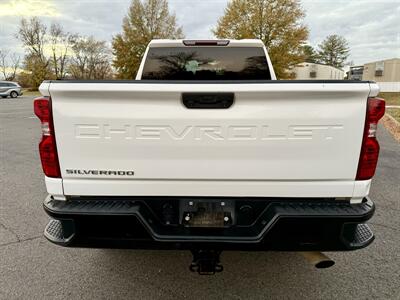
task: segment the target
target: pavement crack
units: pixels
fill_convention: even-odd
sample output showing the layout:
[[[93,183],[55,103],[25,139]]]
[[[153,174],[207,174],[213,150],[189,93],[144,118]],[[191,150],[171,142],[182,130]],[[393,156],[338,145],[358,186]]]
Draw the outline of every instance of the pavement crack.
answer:
[[[4,228],[4,229],[8,231],[13,235],[14,235],[17,240],[17,242],[20,242],[21,240],[17,233],[10,228],[8,227],[4,224],[0,222],[0,226]]]
[[[3,244],[0,244],[0,247],[6,246],[8,245],[21,243],[27,241],[36,240],[34,239],[42,238],[42,235],[38,236],[30,237],[28,238],[20,240],[22,239],[20,239],[17,241],[7,243]]]
[[[20,239],[17,241],[7,243],[3,244],[0,244],[0,247],[8,246],[9,245],[16,244],[28,241],[36,240],[37,239],[42,238],[42,235],[38,236],[30,237],[28,238],[20,240],[22,239]]]

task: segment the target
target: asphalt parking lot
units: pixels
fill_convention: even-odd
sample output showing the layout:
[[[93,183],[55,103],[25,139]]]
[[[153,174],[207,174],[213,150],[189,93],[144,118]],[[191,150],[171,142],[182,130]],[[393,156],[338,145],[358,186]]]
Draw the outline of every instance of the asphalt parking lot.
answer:
[[[48,219],[42,208],[42,202],[46,194],[42,172],[38,156],[37,146],[40,136],[40,125],[32,111],[32,97],[23,97],[16,99],[0,99],[0,299],[80,298],[85,299],[111,298],[170,299],[182,298],[201,299],[268,299],[273,298],[298,299],[400,299],[400,145],[383,128],[379,128],[379,140],[382,147],[378,170],[373,183],[371,195],[377,206],[377,211],[370,224],[376,235],[376,241],[366,249],[344,253],[328,253],[337,262],[334,267],[324,270],[314,269],[297,253],[268,253],[225,252],[222,256],[225,272],[212,276],[201,276],[187,271],[192,255],[183,251],[160,251],[73,249],[58,247],[46,241],[42,234]]]

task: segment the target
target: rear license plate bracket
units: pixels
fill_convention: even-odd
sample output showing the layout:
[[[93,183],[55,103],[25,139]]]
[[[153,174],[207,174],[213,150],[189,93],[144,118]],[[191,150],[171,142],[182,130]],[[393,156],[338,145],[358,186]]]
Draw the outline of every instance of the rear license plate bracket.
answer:
[[[233,201],[213,200],[185,200],[180,201],[180,223],[186,227],[202,227],[219,228],[223,228],[232,226],[235,222],[234,211],[235,206]]]

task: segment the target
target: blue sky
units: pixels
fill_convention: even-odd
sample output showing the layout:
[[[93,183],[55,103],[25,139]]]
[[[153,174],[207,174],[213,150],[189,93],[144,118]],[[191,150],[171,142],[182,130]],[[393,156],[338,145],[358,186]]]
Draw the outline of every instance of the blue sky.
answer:
[[[400,0],[302,0],[301,3],[306,12],[304,22],[310,29],[309,43],[315,47],[329,34],[341,34],[348,40],[351,47],[351,55],[349,59],[358,64],[389,58],[400,57]],[[92,35],[99,39],[111,41],[112,36],[120,32],[122,20],[131,1],[129,0],[0,0],[0,48],[23,54],[23,50],[20,44],[14,37],[19,22],[22,17],[38,16],[44,23],[49,24],[54,21],[61,23],[67,31],[79,33],[83,35]],[[184,32],[187,38],[213,38],[211,30],[215,25],[217,20],[223,13],[228,0],[169,0],[170,9],[175,12],[179,24],[183,26]]]

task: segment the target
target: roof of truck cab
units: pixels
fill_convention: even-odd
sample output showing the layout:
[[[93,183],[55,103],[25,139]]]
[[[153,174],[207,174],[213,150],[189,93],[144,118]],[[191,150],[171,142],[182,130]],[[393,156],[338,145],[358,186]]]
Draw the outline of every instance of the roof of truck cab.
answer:
[[[149,43],[149,47],[153,47],[151,48],[158,47],[191,47],[189,46],[185,46],[183,42],[186,41],[222,41],[217,39],[212,40],[208,39],[204,40],[205,39],[187,39],[183,40],[181,39],[177,40],[167,39],[154,39]],[[258,39],[250,39],[234,40],[230,40],[226,39],[225,41],[229,41],[229,44],[225,46],[218,46],[221,47],[263,47],[264,45],[262,41]]]

